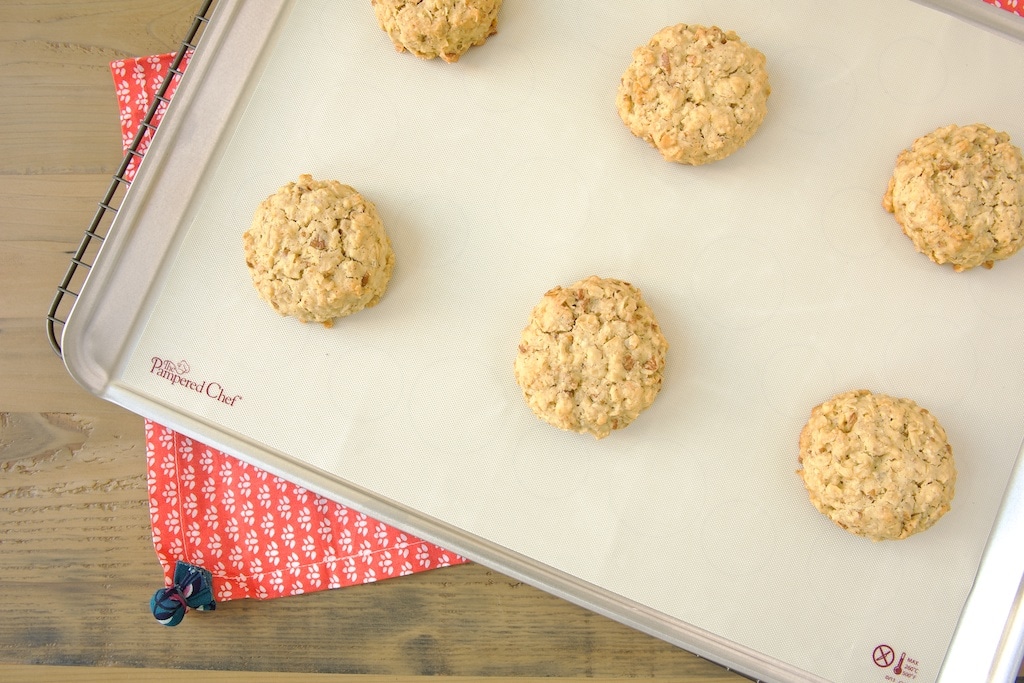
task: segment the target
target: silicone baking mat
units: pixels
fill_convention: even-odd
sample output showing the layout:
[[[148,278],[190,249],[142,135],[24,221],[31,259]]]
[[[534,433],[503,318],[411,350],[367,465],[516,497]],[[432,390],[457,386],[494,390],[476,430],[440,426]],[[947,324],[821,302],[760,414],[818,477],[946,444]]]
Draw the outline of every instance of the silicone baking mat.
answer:
[[[1024,53],[1021,46],[914,3],[684,2],[549,4],[506,1],[499,34],[452,66],[397,54],[362,3],[297,2],[283,16],[243,99],[224,105],[227,136],[202,170],[205,190],[177,232],[176,254],[160,272],[115,374],[116,389],[165,406],[156,418],[213,424],[424,517],[458,529],[750,652],[831,681],[886,680],[890,650],[904,679],[934,680],[971,584],[1024,430],[1021,341],[1024,263],[1013,260],[959,275],[918,255],[879,204],[896,154],[916,137],[946,123],[983,121],[1019,140],[1024,88],[1012,69]],[[961,475],[953,511],[929,532],[898,543],[873,544],[840,531],[809,506],[796,470],[796,437],[811,406],[839,391],[861,387],[911,397],[936,414],[948,430]],[[671,345],[663,394],[635,424],[601,442],[551,429],[529,414],[512,379],[511,364],[526,315],[546,289],[595,273],[630,280],[644,291]],[[380,305],[326,329],[280,317],[256,297],[241,257],[241,238],[257,202],[304,171],[352,184],[378,203],[399,259],[390,289]],[[747,147],[725,161],[696,169],[669,164],[626,130],[614,112],[615,87],[633,49],[666,23],[714,23],[734,30],[767,55],[773,89],[767,121]]]

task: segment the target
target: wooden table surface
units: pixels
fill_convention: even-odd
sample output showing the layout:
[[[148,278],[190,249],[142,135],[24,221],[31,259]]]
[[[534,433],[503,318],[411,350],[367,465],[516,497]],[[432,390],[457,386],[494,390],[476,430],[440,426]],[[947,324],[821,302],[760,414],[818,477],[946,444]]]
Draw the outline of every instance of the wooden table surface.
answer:
[[[187,670],[204,669],[200,680],[306,680],[403,681],[487,677],[494,681],[653,678],[685,682],[722,683],[746,680],[716,665],[473,563],[367,585],[263,602],[248,600],[222,603],[214,614],[191,614],[176,628],[161,627],[151,616],[147,601],[164,580],[150,541],[142,418],[90,396],[74,383],[46,341],[44,318],[56,287],[121,158],[118,115],[108,63],[118,58],[176,51],[199,6],[198,0],[73,0],[59,3],[1,0],[0,9],[0,405],[0,680],[165,680],[196,676]]]

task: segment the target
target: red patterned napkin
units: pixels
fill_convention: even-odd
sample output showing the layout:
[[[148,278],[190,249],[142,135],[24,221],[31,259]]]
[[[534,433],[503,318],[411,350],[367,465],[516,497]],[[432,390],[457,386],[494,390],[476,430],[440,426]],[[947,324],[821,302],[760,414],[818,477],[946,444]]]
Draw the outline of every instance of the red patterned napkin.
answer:
[[[158,55],[137,59],[125,59],[112,62],[110,68],[114,79],[115,91],[119,108],[123,150],[127,152],[153,101],[173,61],[173,55]],[[145,155],[151,139],[151,130],[147,130],[137,149],[138,155]],[[131,181],[134,177],[137,165],[137,159],[133,157],[124,175],[126,180]],[[169,98],[177,87],[180,76],[175,74],[164,95]],[[166,106],[161,105],[155,113],[151,125],[155,127],[161,120]],[[179,69],[183,71],[191,55],[190,51],[182,60]]]
[[[1024,16],[1024,0],[983,0],[987,3],[1008,11],[1019,16]]]
[[[154,545],[170,585],[177,560],[210,570],[217,602],[241,598],[273,598],[365,583],[464,562],[463,558],[339,504],[153,422],[146,422],[149,493]]]
[[[154,547],[165,572],[165,583],[170,587],[178,560],[204,568],[211,573],[215,601],[245,598],[267,599],[365,583],[464,562],[465,558],[334,502],[147,419],[145,426],[150,507]],[[173,54],[121,60],[111,63],[119,107],[124,149],[130,146],[173,61]],[[146,131],[137,151],[142,155],[148,148],[152,130]],[[169,100],[181,76],[175,75],[163,97]],[[134,177],[137,163],[133,158],[124,176],[128,181]],[[162,117],[165,104],[160,104],[151,124],[155,128]],[[184,72],[187,56],[178,68]]]

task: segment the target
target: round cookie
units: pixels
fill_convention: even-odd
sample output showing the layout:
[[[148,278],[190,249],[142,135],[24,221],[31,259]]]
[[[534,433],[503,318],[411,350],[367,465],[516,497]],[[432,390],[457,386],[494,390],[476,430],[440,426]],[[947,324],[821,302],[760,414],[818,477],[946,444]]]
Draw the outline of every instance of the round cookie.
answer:
[[[379,25],[389,36],[399,52],[407,50],[424,60],[439,57],[446,62],[455,62],[471,47],[483,44],[489,36],[496,33],[498,14],[502,0],[371,0]]]
[[[288,183],[261,203],[256,210],[251,226],[243,235],[245,259],[258,294],[281,314],[295,317],[303,322],[315,321],[331,328],[334,319],[376,305],[386,289],[396,261],[391,245],[375,206],[352,188],[333,180],[319,181],[304,173],[296,182]]]
[[[603,438],[613,430],[625,427],[652,404],[660,390],[668,345],[651,310],[635,286],[620,280],[593,276],[566,287],[556,287],[547,292],[532,311],[520,341],[513,373],[531,410],[541,419],[558,428]]]
[[[661,29],[647,44],[634,50],[631,63],[622,76],[617,95],[617,112],[632,133],[653,145],[667,160],[694,166],[723,159],[745,145],[758,129],[766,114],[770,88],[764,55],[740,40],[735,32],[696,25],[679,24]]]
[[[995,131],[982,123],[966,126],[948,125],[919,138],[910,147],[899,154],[883,200],[884,209],[891,212],[916,249],[938,264],[949,263],[958,272],[980,265],[991,268],[994,262],[1011,256],[1024,245],[1024,162],[1020,149],[1012,145],[1006,133]]]
[[[957,475],[952,452],[944,430],[933,415],[910,400],[858,390],[838,395],[814,408],[800,435],[799,444],[800,475],[815,507],[839,526],[853,534],[874,540],[901,539],[929,528],[950,509]]]

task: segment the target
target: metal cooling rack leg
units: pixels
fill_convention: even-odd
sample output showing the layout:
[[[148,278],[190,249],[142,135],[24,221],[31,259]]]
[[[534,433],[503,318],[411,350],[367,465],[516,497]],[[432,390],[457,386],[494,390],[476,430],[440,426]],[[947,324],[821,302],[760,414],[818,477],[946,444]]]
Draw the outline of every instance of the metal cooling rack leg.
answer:
[[[94,241],[101,245],[106,235],[100,230],[107,215],[116,215],[121,202],[114,199],[126,193],[132,183],[124,177],[133,159],[140,163],[145,154],[139,150],[147,132],[151,134],[157,129],[152,123],[160,107],[168,104],[167,90],[174,78],[183,75],[181,64],[186,55],[197,47],[202,31],[209,22],[216,0],[205,0],[195,16],[188,32],[177,51],[166,76],[158,89],[154,100],[147,111],[128,149],[79,244],[57,289],[46,317],[46,330],[51,347],[57,355],[62,357],[60,335],[74,305],[62,307],[66,297],[78,298],[79,293],[72,285],[79,269],[91,270],[92,264],[85,258]]]

